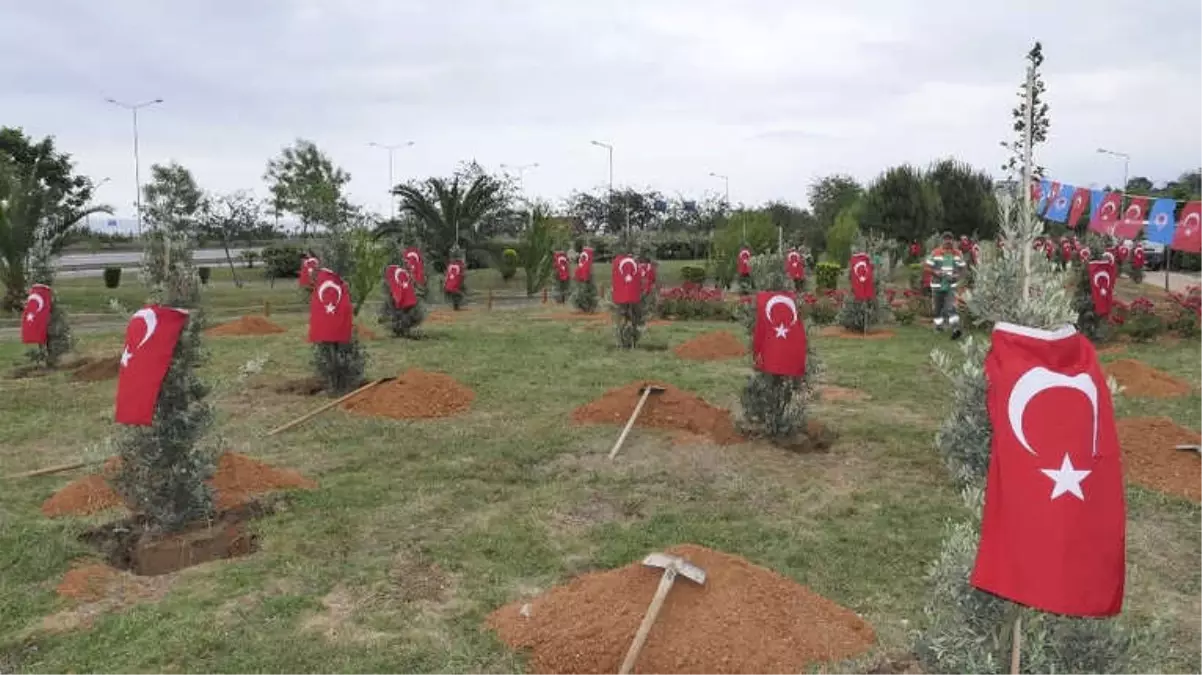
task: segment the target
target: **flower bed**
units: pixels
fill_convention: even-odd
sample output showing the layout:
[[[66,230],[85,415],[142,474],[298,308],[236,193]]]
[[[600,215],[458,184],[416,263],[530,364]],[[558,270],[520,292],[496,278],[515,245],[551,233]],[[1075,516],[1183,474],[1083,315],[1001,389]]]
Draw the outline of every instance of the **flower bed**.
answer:
[[[700,284],[687,282],[679,286],[666,288],[660,291],[658,313],[661,318],[669,318],[681,320],[734,320],[733,303],[726,300],[722,289],[705,287]]]

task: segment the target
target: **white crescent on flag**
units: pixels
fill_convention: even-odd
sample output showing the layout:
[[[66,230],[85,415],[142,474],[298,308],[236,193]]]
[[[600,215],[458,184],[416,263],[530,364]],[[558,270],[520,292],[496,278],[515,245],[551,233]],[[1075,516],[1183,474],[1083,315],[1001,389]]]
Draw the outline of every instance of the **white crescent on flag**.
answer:
[[[1039,455],[1029,443],[1023,430],[1023,416],[1030,401],[1041,392],[1054,388],[1069,388],[1080,392],[1088,398],[1092,406],[1093,420],[1092,454],[1096,456],[1097,452],[1099,416],[1098,409],[1098,392],[1095,384],[1088,374],[1082,373],[1072,377],[1037,366],[1024,373],[1015,384],[1008,399],[1008,411],[1009,423],[1016,438],[1031,455]]]
[[[1111,283],[1111,276],[1109,272],[1105,270],[1098,270],[1093,277],[1094,283],[1098,286],[1101,294],[1106,295]],[[1101,283],[1101,278],[1105,278],[1106,284]]]
[[[45,306],[45,302],[43,298],[40,294],[35,293],[31,293],[27,296],[26,303],[27,307],[31,301],[36,301],[38,304],[38,309],[34,311],[35,314],[39,313],[43,310]]]
[[[853,266],[853,272],[861,282],[867,281],[867,273],[868,263],[863,260],[858,260]],[[862,266],[866,272],[860,274],[859,270]]]
[[[637,265],[631,257],[625,255],[619,263],[619,272],[622,273],[627,263],[631,265],[635,272],[637,272]],[[628,274],[625,280],[629,281],[632,277]]]
[[[324,298],[323,293],[326,288],[334,288],[337,292],[337,300],[332,304],[336,305],[340,303],[343,297],[343,290],[338,284],[331,280],[327,280],[319,286],[317,293],[318,300],[324,302]]]
[[[157,327],[157,317],[153,310],[149,308],[143,308],[134,313],[131,320],[142,319],[146,327],[145,333],[135,349],[138,349],[146,343],[153,335]]]
[[[415,251],[410,251],[406,253],[406,258],[416,263],[420,262],[420,255]]]

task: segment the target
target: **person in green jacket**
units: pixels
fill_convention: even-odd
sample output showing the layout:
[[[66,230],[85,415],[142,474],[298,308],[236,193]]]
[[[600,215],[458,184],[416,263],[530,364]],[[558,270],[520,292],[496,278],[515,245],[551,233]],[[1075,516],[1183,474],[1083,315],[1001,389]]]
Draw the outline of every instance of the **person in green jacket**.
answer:
[[[952,327],[952,339],[958,339],[961,334],[960,321],[956,308],[956,290],[958,283],[966,268],[966,264],[962,255],[955,245],[955,239],[951,232],[944,232],[941,245],[933,250],[924,263],[931,272],[930,279],[930,286],[934,300],[934,324],[937,331],[942,332],[945,325]]]

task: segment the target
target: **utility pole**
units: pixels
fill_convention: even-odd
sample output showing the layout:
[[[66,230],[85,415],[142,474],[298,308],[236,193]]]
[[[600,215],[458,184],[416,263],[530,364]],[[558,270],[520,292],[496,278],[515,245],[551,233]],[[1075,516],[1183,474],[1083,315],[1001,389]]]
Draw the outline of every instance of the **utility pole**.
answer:
[[[135,188],[136,198],[135,202],[137,235],[141,237],[142,217],[140,171],[138,121],[138,109],[163,102],[163,99],[156,99],[135,104],[130,104],[118,101],[112,98],[106,98],[105,101],[131,111],[132,115],[133,141],[133,149],[135,164]]]
[[[718,178],[724,181],[724,211],[732,212],[730,208],[730,199],[729,176],[710,172],[709,176]],[[742,233],[743,243],[747,244],[746,231],[746,222],[744,219]]]
[[[501,164],[500,166],[503,170],[510,169],[517,171],[519,193],[523,193],[523,198],[526,202],[528,207],[528,229],[532,228],[533,222],[533,210],[534,206],[532,201],[524,195],[524,172],[529,169],[538,168],[540,163],[534,163],[519,165],[513,165]]]
[[[608,150],[608,163],[609,181],[607,207],[606,213],[607,227],[612,220],[612,202],[614,194],[613,185],[613,145],[594,140],[590,143]],[[627,213],[627,239],[629,243],[629,222]]]
[[[414,145],[414,141],[408,141],[401,144],[387,145],[374,142],[369,142],[369,146],[383,149],[387,151],[388,157],[388,190],[390,209],[390,220],[396,220],[395,196],[392,192],[395,185],[393,174],[393,154],[395,150],[407,147]]]

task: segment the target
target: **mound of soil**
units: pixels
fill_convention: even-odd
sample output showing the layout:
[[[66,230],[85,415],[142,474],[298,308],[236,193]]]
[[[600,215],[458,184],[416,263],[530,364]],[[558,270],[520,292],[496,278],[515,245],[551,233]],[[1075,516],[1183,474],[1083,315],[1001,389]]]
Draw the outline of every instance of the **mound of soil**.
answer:
[[[798,673],[813,665],[852,657],[867,651],[876,640],[872,627],[851,611],[791,580],[739,557],[688,544],[673,547],[667,552],[684,557],[707,573],[704,586],[679,576],[668,595],[633,671],[644,673]],[[518,601],[500,608],[487,618],[487,622],[510,647],[531,650],[530,668],[537,673],[617,673],[663,573],[638,561],[619,569],[586,574],[527,602]]]
[[[446,374],[411,369],[398,376],[395,380],[378,385],[343,404],[343,409],[354,414],[402,419],[420,419],[450,416],[464,411],[470,407],[475,395],[473,391]]]
[[[641,395],[640,388],[650,385],[661,387],[666,391],[650,394],[634,426],[681,431],[706,437],[713,442],[723,445],[738,443],[743,440],[736,431],[729,411],[713,406],[696,396],[665,383],[647,381],[632,383],[605,393],[601,398],[577,408],[571,415],[575,423],[625,424],[636,406]]]
[[[1170,418],[1160,417],[1145,418],[1123,418],[1116,421],[1125,470],[1130,479],[1141,486],[1186,498],[1196,503],[1202,502],[1202,462],[1197,452],[1176,450],[1174,446],[1188,444],[1195,445],[1201,443],[1199,434],[1176,424]]]
[[[1187,395],[1192,389],[1190,383],[1133,359],[1121,359],[1105,364],[1104,371],[1115,378],[1121,386],[1125,388],[1124,394],[1130,396],[1156,398],[1169,398]]]
[[[313,489],[318,486],[315,482],[290,469],[278,469],[237,453],[226,452],[219,458],[214,476],[206,482],[215,490],[216,505],[217,510],[225,510],[248,503],[254,496],[279,489]],[[106,480],[106,475],[111,475],[119,465],[115,457],[106,461],[102,473],[85,476],[68,484],[45,501],[41,507],[43,514],[50,517],[69,515],[87,515],[123,505],[123,501]]]
[[[286,332],[285,328],[274,323],[262,316],[252,315],[241,317],[231,321],[216,325],[206,330],[205,334],[209,336],[250,336],[275,334]]]
[[[746,354],[747,350],[742,340],[727,331],[714,331],[699,336],[683,343],[674,348],[674,353],[681,358],[693,360],[721,360],[741,357]]]
[[[72,373],[72,379],[76,381],[89,382],[107,380],[116,378],[120,371],[120,356],[96,359],[86,363]]]
[[[895,333],[891,330],[877,329],[870,330],[866,333],[858,331],[847,329],[841,326],[825,326],[819,330],[819,335],[826,337],[834,337],[850,339],[878,340],[885,339],[889,339],[895,337]]]

